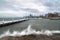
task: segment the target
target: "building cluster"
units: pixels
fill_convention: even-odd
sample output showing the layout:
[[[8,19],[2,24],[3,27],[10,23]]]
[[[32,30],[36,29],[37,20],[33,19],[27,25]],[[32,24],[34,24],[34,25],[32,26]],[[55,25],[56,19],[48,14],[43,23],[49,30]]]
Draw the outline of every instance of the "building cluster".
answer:
[[[48,13],[44,15],[46,16],[42,15],[36,16],[31,14],[27,16],[23,17],[26,18],[60,18],[60,13],[56,12],[52,13]]]
[[[44,16],[48,18],[51,17],[60,17],[60,13],[49,13]]]

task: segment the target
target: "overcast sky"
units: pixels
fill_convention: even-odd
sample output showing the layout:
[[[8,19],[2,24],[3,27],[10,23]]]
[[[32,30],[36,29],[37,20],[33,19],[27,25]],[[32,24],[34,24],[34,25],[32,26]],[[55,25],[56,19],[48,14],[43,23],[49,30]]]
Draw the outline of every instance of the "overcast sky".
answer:
[[[0,0],[0,17],[4,17],[2,16],[7,17],[19,17],[26,16],[30,14],[37,15],[44,14],[48,12],[53,12],[58,11],[59,13],[60,9],[60,0]]]

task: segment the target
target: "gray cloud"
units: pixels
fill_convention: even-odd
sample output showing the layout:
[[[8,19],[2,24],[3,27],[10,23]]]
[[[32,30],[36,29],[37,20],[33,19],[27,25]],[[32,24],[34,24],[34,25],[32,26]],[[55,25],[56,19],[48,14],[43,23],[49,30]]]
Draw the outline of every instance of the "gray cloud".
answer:
[[[45,0],[47,1],[43,0],[38,0],[41,2],[46,6],[49,7],[49,11],[60,11],[60,0]]]
[[[29,15],[31,13],[31,14],[43,14],[47,12],[51,12],[51,11],[60,11],[60,0],[46,0],[46,1],[45,0],[26,0],[24,1],[24,0],[0,0],[0,15],[1,15],[1,11],[5,12],[4,11],[8,11],[6,13],[3,14],[9,13],[10,11],[14,11],[12,13],[9,14],[13,14],[13,15],[16,15],[17,14],[18,17],[21,14],[22,17],[24,13],[25,16],[26,14]],[[17,12],[15,13],[15,12]],[[20,11],[21,11],[21,12]],[[14,13],[13,13],[14,12]],[[28,14],[27,14],[28,13]]]

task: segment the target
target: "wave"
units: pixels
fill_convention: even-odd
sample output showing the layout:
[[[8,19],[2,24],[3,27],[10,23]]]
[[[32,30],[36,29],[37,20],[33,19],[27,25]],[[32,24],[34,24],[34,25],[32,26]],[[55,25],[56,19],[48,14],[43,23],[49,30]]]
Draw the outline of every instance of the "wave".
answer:
[[[59,30],[55,30],[49,31],[51,30],[46,30],[36,31],[36,30],[31,28],[32,25],[28,25],[28,27],[20,32],[18,31],[13,31],[13,32],[12,34],[9,30],[0,35],[0,38],[7,36],[21,36],[34,34],[35,35],[42,35],[40,34],[44,35],[51,36],[55,33],[60,33],[60,31]]]

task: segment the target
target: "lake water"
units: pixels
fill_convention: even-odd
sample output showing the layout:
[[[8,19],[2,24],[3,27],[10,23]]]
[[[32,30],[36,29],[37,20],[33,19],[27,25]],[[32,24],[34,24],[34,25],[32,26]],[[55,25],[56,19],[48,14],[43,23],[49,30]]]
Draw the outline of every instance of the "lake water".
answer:
[[[60,30],[60,20],[55,20],[43,19],[30,19],[30,20],[19,23],[13,24],[14,25],[5,26],[0,28],[0,34],[1,34],[6,31],[9,30],[12,32],[15,31],[20,31],[28,27],[29,24],[33,26],[31,27],[37,30],[47,30],[45,29],[52,30]]]

